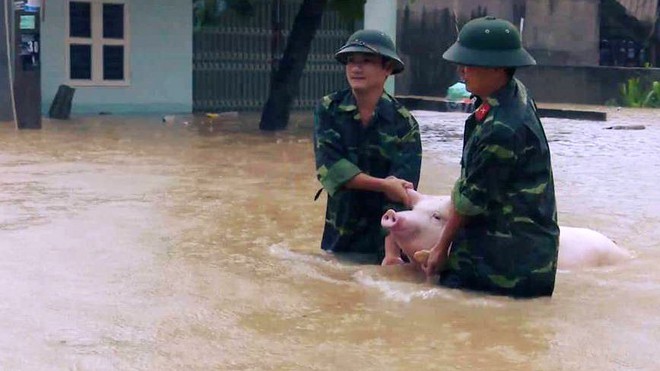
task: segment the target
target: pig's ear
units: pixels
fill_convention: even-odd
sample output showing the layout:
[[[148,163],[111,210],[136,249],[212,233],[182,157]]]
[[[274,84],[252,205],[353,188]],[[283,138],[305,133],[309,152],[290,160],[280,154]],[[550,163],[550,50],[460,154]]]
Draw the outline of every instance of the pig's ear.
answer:
[[[423,196],[422,194],[418,192],[413,189],[407,189],[408,196],[409,198],[410,206],[413,207],[420,201]]]

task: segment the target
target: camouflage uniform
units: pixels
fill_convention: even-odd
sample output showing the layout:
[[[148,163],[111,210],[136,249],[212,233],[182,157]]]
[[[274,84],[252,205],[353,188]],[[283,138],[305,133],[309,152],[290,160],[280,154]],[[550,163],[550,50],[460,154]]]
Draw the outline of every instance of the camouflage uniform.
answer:
[[[460,229],[452,245],[445,272],[441,273],[441,284],[451,287],[458,287],[520,297],[552,295],[556,275],[559,230],[557,220],[553,177],[548,144],[533,101],[529,98],[525,86],[514,78],[466,120],[460,177],[454,187],[452,194],[453,203],[458,213],[468,217],[466,225]]]
[[[382,178],[392,176],[412,182],[416,188],[419,180],[421,163],[421,142],[418,124],[408,110],[385,92],[379,100],[372,119],[367,127],[362,126],[354,94],[348,89],[325,96],[318,105],[315,114],[314,143],[318,179],[328,194],[325,224],[321,246],[326,251],[337,253],[350,253],[355,256],[361,255],[360,262],[380,263],[384,255],[384,239],[386,232],[380,225],[380,219],[387,209],[401,210],[403,205],[389,202],[383,193],[348,189],[342,186],[361,172],[374,177]]]

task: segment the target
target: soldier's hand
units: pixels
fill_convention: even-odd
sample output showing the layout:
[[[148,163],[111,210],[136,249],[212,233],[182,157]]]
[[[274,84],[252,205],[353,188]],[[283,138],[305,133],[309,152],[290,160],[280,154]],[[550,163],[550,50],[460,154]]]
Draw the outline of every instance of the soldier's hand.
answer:
[[[389,200],[395,202],[399,202],[409,206],[409,201],[408,196],[407,189],[412,189],[413,185],[411,182],[391,176],[385,178],[383,192]]]
[[[444,265],[447,259],[446,250],[437,246],[431,249],[426,263],[422,264],[422,268],[428,277],[438,274],[441,269]]]

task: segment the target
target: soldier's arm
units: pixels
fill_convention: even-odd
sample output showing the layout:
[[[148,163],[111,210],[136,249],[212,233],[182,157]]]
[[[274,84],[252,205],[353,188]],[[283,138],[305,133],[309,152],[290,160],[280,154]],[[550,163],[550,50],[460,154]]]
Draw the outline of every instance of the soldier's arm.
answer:
[[[317,174],[318,179],[330,196],[334,195],[344,184],[361,172],[360,169],[346,158],[346,150],[342,141],[341,133],[335,129],[333,116],[329,110],[331,101],[329,97],[325,97],[316,108],[314,116],[314,146]]]
[[[449,212],[449,217],[440,237],[440,241],[431,251],[427,263],[422,266],[428,276],[435,274],[442,268],[446,260],[449,248],[459,229],[469,221],[470,217],[485,213],[489,198],[494,195],[498,195],[507,182],[517,160],[514,132],[505,126],[491,122],[485,132],[469,157],[470,161],[465,164],[465,174],[457,180],[452,193],[452,202]]]
[[[374,177],[363,173],[359,173],[344,185],[348,188],[384,193],[388,200],[398,203],[402,203],[410,208],[409,198],[406,189],[413,188],[413,184],[407,180],[394,177],[380,178]]]
[[[422,153],[422,146],[419,126],[415,118],[404,108],[399,109],[401,124],[407,130],[402,130],[400,137],[399,136],[400,145],[398,153],[392,154],[392,164],[391,175],[401,179],[404,179],[412,183],[416,190],[419,183],[421,169]]]
[[[342,187],[365,190],[384,193],[391,201],[408,203],[406,189],[413,186],[410,182],[401,179],[385,178],[387,179],[378,178],[365,174],[354,164],[346,158],[346,151],[342,142],[341,134],[334,127],[334,119],[329,111],[329,101],[324,98],[315,110],[314,121],[314,145],[317,173],[317,177],[330,196],[334,195]]]
[[[508,187],[511,175],[514,170],[518,157],[515,134],[512,129],[498,122],[485,123],[487,128],[475,146],[474,151],[469,157],[469,162],[465,164],[465,173],[457,181],[452,192],[453,205],[458,213],[465,216],[474,216],[486,212],[486,206],[491,198],[502,194]]]

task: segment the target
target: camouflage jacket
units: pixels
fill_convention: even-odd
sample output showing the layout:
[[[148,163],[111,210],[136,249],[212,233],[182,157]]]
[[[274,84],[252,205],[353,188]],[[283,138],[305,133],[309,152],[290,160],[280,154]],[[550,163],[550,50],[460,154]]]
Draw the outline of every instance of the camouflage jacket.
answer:
[[[535,107],[523,84],[514,78],[485,102],[466,120],[460,176],[452,192],[453,203],[458,213],[468,217],[466,225],[460,229],[452,245],[446,271],[442,276],[441,283],[451,287],[462,287],[513,296],[526,297],[552,295],[556,271],[559,233],[550,153],[546,137]]]
[[[388,94],[384,93],[378,103],[369,125],[362,126],[354,95],[347,89],[325,96],[318,105],[315,112],[314,133],[314,146],[318,179],[328,195],[325,223],[321,246],[326,251],[369,255],[368,262],[379,263],[384,255],[384,238],[386,233],[380,226],[381,215],[389,208],[400,210],[404,205],[390,203],[382,193],[347,189],[342,186],[360,172],[374,177],[383,178],[391,175],[412,182],[417,187],[420,175],[422,150],[418,124],[410,112]]]

